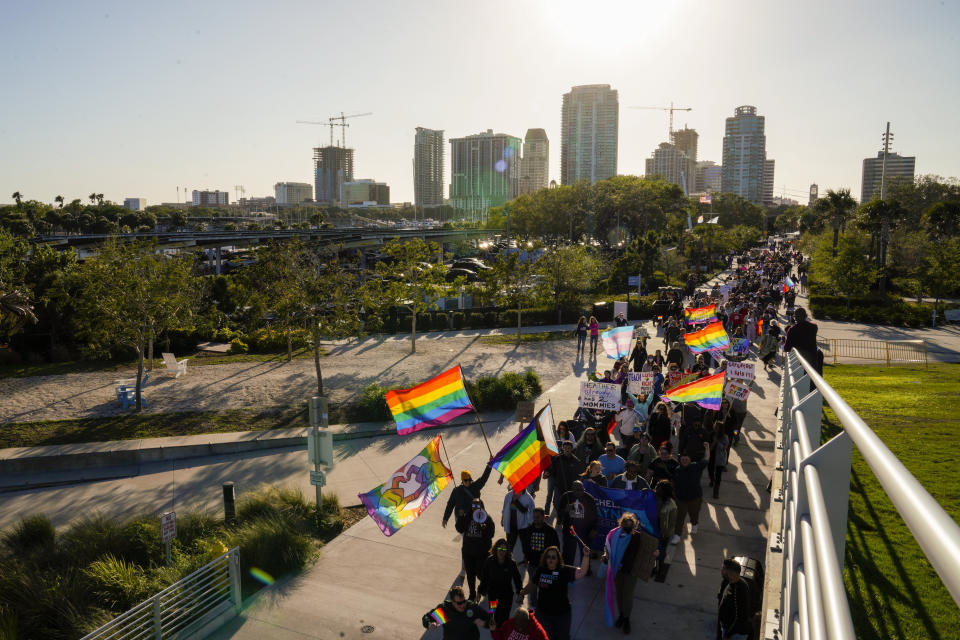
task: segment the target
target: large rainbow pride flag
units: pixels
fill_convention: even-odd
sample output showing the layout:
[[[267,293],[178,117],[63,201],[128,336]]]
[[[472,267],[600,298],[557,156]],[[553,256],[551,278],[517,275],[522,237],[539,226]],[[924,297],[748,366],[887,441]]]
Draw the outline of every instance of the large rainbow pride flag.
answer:
[[[691,333],[684,334],[685,343],[692,353],[699,353],[714,350],[726,350],[730,345],[730,340],[721,323],[715,322],[699,330]]]
[[[627,326],[613,328],[600,333],[602,344],[608,358],[616,360],[630,356],[630,349],[634,333],[634,326],[626,325]]]
[[[675,387],[666,392],[662,397],[672,402],[684,403],[693,402],[704,408],[719,410],[721,405],[725,373],[724,371],[692,382]]]
[[[716,311],[716,304],[712,304],[704,307],[694,308],[684,308],[684,315],[686,324],[700,324],[717,322]]]
[[[452,471],[441,462],[439,454],[440,437],[438,433],[418,455],[393,473],[390,479],[372,490],[358,495],[371,517],[386,536],[390,536],[420,516],[452,479]]]
[[[551,406],[549,404],[537,413],[532,422],[500,450],[489,462],[490,466],[498,471],[510,484],[514,493],[518,493],[535,481],[543,471],[551,465],[551,456],[557,455],[557,447],[554,436]]]
[[[443,424],[473,409],[464,384],[460,364],[437,376],[410,389],[390,390],[385,395],[386,401],[396,423],[398,434],[403,435],[415,432],[424,428]]]

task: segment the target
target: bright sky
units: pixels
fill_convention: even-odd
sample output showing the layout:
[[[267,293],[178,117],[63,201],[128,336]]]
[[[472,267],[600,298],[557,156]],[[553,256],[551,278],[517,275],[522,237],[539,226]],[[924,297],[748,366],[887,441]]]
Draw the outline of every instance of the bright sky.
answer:
[[[700,132],[698,159],[720,161],[724,121],[738,105],[753,104],[766,119],[767,156],[776,160],[776,189],[805,202],[809,183],[818,182],[821,189],[847,187],[859,196],[862,158],[876,154],[887,119],[892,122],[895,152],[917,156],[917,172],[960,176],[960,129],[957,125],[960,5],[954,2],[727,0],[551,0],[286,2],[282,1],[5,0],[0,7],[4,33],[0,46],[0,203],[15,190],[44,202],[102,192],[110,200],[144,196],[150,204],[176,200],[176,186],[228,190],[244,184],[248,196],[272,195],[275,181],[313,182],[311,147],[329,140],[328,127],[295,124],[295,120],[324,120],[339,112],[375,114],[350,121],[347,144],[355,149],[355,176],[388,182],[393,202],[413,200],[412,161],[415,126],[443,129],[448,139],[491,129],[521,137],[529,127],[544,127],[550,139],[550,178],[559,178],[561,95],[575,84],[608,83],[620,93],[619,173],[643,175],[644,160],[667,135],[667,113],[632,109],[627,106],[693,106],[675,118]],[[449,144],[445,179],[449,184]]]

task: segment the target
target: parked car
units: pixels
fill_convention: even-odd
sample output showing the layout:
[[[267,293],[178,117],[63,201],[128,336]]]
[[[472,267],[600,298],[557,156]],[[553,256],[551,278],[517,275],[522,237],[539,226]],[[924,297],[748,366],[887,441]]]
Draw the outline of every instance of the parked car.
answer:
[[[446,282],[453,282],[457,277],[464,276],[468,282],[474,282],[478,281],[478,277],[475,271],[469,269],[454,267],[447,270],[445,276]]]

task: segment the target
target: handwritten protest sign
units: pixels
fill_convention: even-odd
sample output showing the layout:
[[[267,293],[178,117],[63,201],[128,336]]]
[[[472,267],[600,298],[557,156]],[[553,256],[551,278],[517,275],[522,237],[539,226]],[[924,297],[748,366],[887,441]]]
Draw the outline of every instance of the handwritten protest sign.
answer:
[[[666,387],[671,388],[679,384],[683,376],[682,372],[676,371],[668,371],[666,377]]]
[[[724,391],[724,395],[732,400],[745,401],[749,395],[750,389],[748,385],[730,379],[726,384]]]
[[[635,395],[652,392],[654,384],[654,378],[655,374],[652,372],[632,372],[628,373],[628,381],[627,392]]]
[[[728,361],[726,372],[726,378],[752,381],[755,377],[755,364],[752,362],[736,362]]]
[[[579,406],[588,409],[597,409],[607,411],[617,411],[620,407],[621,388],[618,384],[595,382],[582,382],[580,393]]]

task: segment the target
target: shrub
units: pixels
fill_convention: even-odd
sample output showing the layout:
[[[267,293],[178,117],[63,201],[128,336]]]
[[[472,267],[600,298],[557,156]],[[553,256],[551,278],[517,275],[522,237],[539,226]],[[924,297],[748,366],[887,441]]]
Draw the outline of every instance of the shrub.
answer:
[[[239,338],[235,338],[230,341],[230,346],[229,353],[234,354],[243,354],[248,352],[248,345],[244,341]]]
[[[263,518],[284,520],[291,526],[302,529],[312,520],[314,507],[306,501],[300,490],[274,486],[268,486],[242,495],[237,505],[237,518],[242,523]]]
[[[443,312],[436,313],[436,317],[433,329],[437,330],[445,330],[449,329],[449,317],[447,313]]]
[[[382,317],[378,315],[372,315],[367,318],[365,322],[364,329],[366,333],[380,333],[384,332],[384,321]]]
[[[514,309],[504,311],[499,314],[499,319],[500,327],[509,328],[515,328],[517,325],[517,311]]]
[[[474,313],[472,311],[468,317],[470,319],[466,322],[471,329],[483,329],[486,325],[483,320],[483,313]]]
[[[488,328],[496,327],[498,320],[498,316],[497,312],[493,311],[488,311],[483,314],[483,327]]]
[[[123,524],[98,513],[73,523],[61,536],[61,547],[68,554],[74,557],[78,565],[86,566],[95,560],[125,546]]]
[[[459,330],[463,329],[464,325],[464,313],[458,311],[453,313],[452,317],[453,323],[453,327],[455,330]]]
[[[412,330],[412,316],[407,315],[399,318],[397,325],[397,332],[410,333]]]
[[[3,538],[3,543],[13,554],[27,554],[35,550],[52,549],[55,538],[55,529],[49,519],[42,515],[33,515],[22,519],[11,531],[4,533]]]
[[[541,393],[542,386],[539,378],[535,372],[529,370],[523,374],[511,373],[504,373],[499,378],[494,376],[482,376],[474,382],[467,382],[468,393],[475,404],[478,410],[495,409],[502,409],[506,410],[515,408],[518,401],[525,400],[531,400]]]
[[[196,332],[192,329],[172,329],[167,332],[166,337],[169,341],[169,347],[171,352],[179,354],[195,352],[200,339]]]
[[[417,329],[424,332],[429,331],[433,328],[432,316],[428,313],[423,313],[421,314],[417,314]]]
[[[278,518],[258,518],[247,523],[232,531],[229,538],[231,546],[240,546],[241,573],[247,586],[256,586],[250,577],[250,569],[257,568],[266,572],[275,578],[304,567],[315,547],[309,536],[302,531],[291,528],[286,520]]]
[[[383,421],[390,420],[392,415],[386,402],[384,393],[388,390],[375,383],[371,383],[362,389],[359,407],[365,420],[372,421]]]
[[[255,353],[274,352],[285,351],[287,347],[287,330],[272,328],[261,328],[248,335],[247,343],[250,352]],[[298,350],[307,347],[311,338],[305,329],[297,328],[290,332],[293,350]]]
[[[82,572],[90,581],[91,590],[98,598],[102,602],[115,609],[126,610],[138,604],[153,594],[153,585],[144,573],[143,569],[132,562],[128,562],[111,554],[108,554],[92,563]]]

